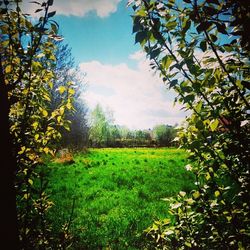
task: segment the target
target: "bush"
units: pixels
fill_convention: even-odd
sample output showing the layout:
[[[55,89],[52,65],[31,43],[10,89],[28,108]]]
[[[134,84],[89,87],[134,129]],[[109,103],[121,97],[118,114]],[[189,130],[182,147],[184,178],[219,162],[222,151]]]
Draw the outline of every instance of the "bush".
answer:
[[[250,21],[250,4],[239,0],[216,1],[212,0],[203,1],[191,0],[176,1],[170,0],[165,2],[156,0],[150,1],[144,0],[140,1],[136,0],[134,6],[135,14],[133,18],[134,24],[135,39],[144,49],[152,61],[152,67],[160,71],[161,76],[167,85],[178,93],[177,100],[184,105],[191,114],[187,117],[185,126],[178,133],[182,147],[189,151],[191,164],[186,168],[195,173],[197,189],[188,194],[181,192],[172,203],[169,212],[172,216],[172,220],[156,222],[145,232],[153,240],[150,244],[152,248],[175,249],[247,249],[250,244],[250,219],[249,211],[250,205],[249,182],[250,156],[249,95],[249,81],[250,77],[249,56],[249,34],[246,23]],[[229,16],[226,26],[224,16]]]

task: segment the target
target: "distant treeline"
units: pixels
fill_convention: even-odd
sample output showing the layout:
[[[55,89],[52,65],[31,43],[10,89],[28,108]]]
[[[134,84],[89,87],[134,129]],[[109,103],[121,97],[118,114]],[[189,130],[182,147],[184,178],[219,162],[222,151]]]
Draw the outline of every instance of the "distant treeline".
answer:
[[[158,140],[150,138],[151,139],[139,139],[139,140],[135,138],[132,139],[122,138],[120,139],[116,139],[105,142],[97,143],[90,140],[88,145],[91,147],[99,147],[97,148],[104,147],[147,147],[171,147],[178,146],[178,144],[176,141],[166,142],[159,142]]]
[[[85,104],[77,97],[74,103],[74,113],[65,112],[66,118],[70,121],[68,130],[62,130],[61,133],[62,136],[60,141],[57,146],[57,148],[69,148],[75,150],[80,150],[87,147],[95,147],[99,148],[104,147],[167,147],[178,146],[176,141],[174,141],[177,131],[176,126],[172,126],[163,124],[155,126],[151,129],[137,130],[131,130],[125,126],[115,125],[114,122],[112,111],[103,109],[99,103],[89,114]]]
[[[176,136],[176,128],[172,126],[168,125],[156,125],[153,129],[141,130],[131,130],[124,126],[114,125],[111,112],[105,112],[100,105],[98,104],[91,114],[88,144],[91,147],[166,147],[177,146],[176,142],[173,141]]]

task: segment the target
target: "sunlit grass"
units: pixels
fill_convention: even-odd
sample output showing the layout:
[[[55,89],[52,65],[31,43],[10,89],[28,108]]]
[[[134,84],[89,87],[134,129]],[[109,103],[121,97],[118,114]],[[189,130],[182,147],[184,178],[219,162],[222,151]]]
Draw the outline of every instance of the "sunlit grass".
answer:
[[[49,166],[50,170],[50,185],[48,190],[55,205],[51,211],[51,216],[56,231],[70,216],[73,200],[75,198],[75,206],[71,228],[77,242],[73,249],[100,249],[103,247],[109,247],[112,249],[140,249],[143,243],[141,239],[141,235],[144,229],[151,225],[153,220],[166,217],[168,204],[161,199],[177,194],[180,190],[189,191],[194,188],[194,179],[191,173],[187,172],[184,167],[187,163],[185,151],[177,149],[164,149],[132,148],[130,149],[91,149],[88,154],[79,154],[74,156],[74,164],[64,164],[54,163]]]

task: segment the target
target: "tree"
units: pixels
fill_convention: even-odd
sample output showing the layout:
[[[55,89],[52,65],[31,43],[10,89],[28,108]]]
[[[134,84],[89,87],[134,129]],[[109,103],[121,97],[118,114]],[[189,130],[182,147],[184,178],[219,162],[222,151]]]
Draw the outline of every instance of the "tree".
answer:
[[[74,99],[73,104],[74,109],[71,113],[67,114],[68,113],[65,114],[66,118],[70,123],[69,128],[68,126],[66,130],[65,127],[61,133],[62,135],[61,141],[60,139],[59,145],[62,147],[67,147],[74,150],[80,150],[87,146],[88,142],[88,138],[89,128],[87,122],[87,109],[81,97],[76,98],[78,99]]]
[[[87,145],[88,132],[87,119],[87,109],[84,103],[82,98],[82,94],[85,89],[85,84],[83,80],[83,75],[79,72],[80,70],[75,65],[75,63],[71,53],[71,49],[68,45],[63,43],[63,41],[55,42],[56,46],[56,50],[55,53],[56,63],[53,70],[55,76],[53,82],[53,87],[50,91],[51,95],[51,109],[53,110],[61,101],[61,94],[67,87],[67,85],[70,81],[72,84],[72,94],[73,98],[72,103],[70,101],[67,105],[69,109],[65,109],[65,115],[66,119],[70,122],[66,128],[62,128],[61,133],[62,137],[59,143],[58,147],[68,147],[74,149],[81,149]]]
[[[136,42],[140,44],[152,61],[152,67],[160,72],[163,81],[178,93],[177,101],[185,105],[186,109],[191,111],[191,115],[186,119],[187,124],[179,133],[180,143],[189,151],[191,164],[186,167],[192,170],[196,176],[197,189],[190,194],[180,192],[175,202],[170,205],[171,214],[174,215],[174,221],[166,220],[156,223],[147,230],[149,236],[153,236],[155,240],[154,245],[161,248],[172,249],[245,249],[250,245],[249,234],[249,210],[250,206],[249,187],[249,147],[250,143],[249,122],[249,53],[249,40],[250,2],[235,0],[202,0],[165,1],[157,0],[137,0],[132,2],[135,13],[133,17],[135,37]]]
[[[38,164],[42,164],[41,159],[43,154],[54,154],[53,141],[58,138],[60,127],[66,124],[63,112],[72,96],[71,83],[68,84],[59,106],[53,110],[49,110],[50,95],[49,90],[53,85],[52,80],[54,76],[52,69],[54,62],[54,52],[55,46],[53,41],[60,38],[57,34],[57,24],[50,19],[56,12],[49,12],[49,7],[53,4],[53,0],[49,0],[41,4],[34,2],[40,7],[36,12],[44,11],[44,15],[35,21],[23,14],[19,6],[19,2],[0,1],[0,102],[2,112],[0,116],[1,130],[1,138],[0,142],[2,167],[1,172],[1,210],[1,244],[11,249],[27,249],[40,247],[45,248],[49,243],[49,228],[46,227],[44,214],[52,204],[42,190],[35,191],[34,181],[38,174],[35,170]],[[46,57],[45,64],[41,62],[40,57]]]
[[[101,104],[97,104],[93,111],[91,113],[90,118],[90,122],[89,139],[91,146],[99,147],[103,147],[107,146],[108,141],[110,137],[110,132],[111,118],[105,113],[100,105]]]
[[[109,129],[110,131],[109,135],[108,144],[107,146],[110,147],[117,147],[121,146],[121,141],[120,143],[121,138],[121,134],[118,126],[116,125],[111,125]]]
[[[153,128],[153,133],[157,143],[160,146],[172,146],[173,144],[173,140],[175,139],[176,135],[176,129],[171,126],[165,125],[158,125]]]

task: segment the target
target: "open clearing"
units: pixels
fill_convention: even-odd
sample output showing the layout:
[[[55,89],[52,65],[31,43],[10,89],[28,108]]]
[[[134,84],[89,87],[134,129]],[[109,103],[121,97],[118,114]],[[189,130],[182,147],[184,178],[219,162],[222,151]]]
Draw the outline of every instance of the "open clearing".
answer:
[[[161,198],[172,197],[181,190],[187,192],[194,188],[194,176],[185,169],[187,155],[183,150],[171,148],[165,148],[155,149],[151,148],[109,149],[90,149],[87,154],[79,154],[74,156],[75,163],[71,164],[53,163],[49,165],[49,183],[48,192],[55,204],[50,213],[53,219],[54,227],[54,232],[57,232],[58,226],[63,224],[69,219],[72,208],[73,200],[75,200],[72,222],[70,228],[76,238],[78,243],[71,249],[141,249],[143,246],[142,231],[152,224],[153,220],[167,217],[168,203]]]

